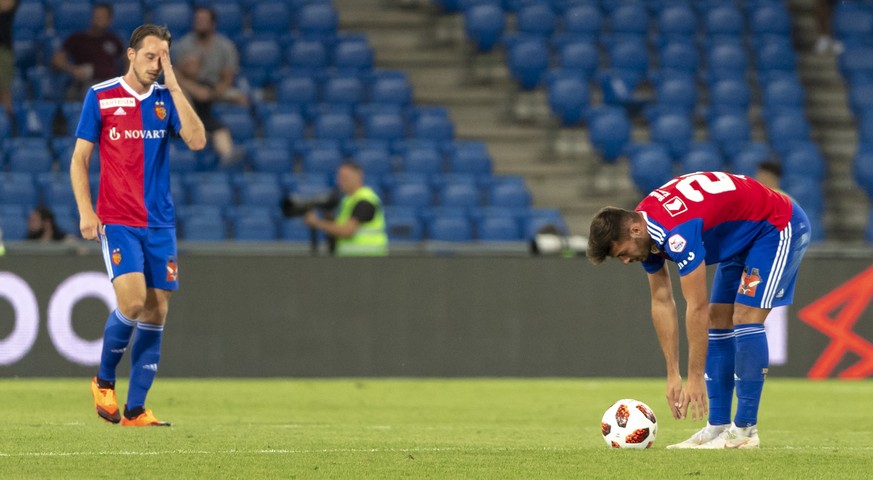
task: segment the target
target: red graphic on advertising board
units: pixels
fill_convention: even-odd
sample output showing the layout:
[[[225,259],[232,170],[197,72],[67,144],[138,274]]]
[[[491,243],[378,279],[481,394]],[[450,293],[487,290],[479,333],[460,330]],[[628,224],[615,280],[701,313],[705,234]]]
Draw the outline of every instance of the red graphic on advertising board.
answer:
[[[808,377],[814,379],[822,379],[830,377],[838,365],[847,354],[857,355],[858,361],[836,375],[840,379],[857,379],[870,377],[873,373],[873,344],[852,329],[864,313],[873,298],[873,266],[799,311],[799,318],[832,339],[808,373]]]

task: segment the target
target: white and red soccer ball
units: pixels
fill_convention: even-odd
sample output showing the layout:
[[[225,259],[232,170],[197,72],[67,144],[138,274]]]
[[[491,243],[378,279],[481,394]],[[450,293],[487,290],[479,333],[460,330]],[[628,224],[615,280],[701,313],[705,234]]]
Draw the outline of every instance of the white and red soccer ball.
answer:
[[[623,399],[614,403],[605,413],[602,419],[601,430],[604,441],[612,448],[620,448],[643,449],[648,448],[654,443],[657,432],[657,421],[653,410],[644,403],[633,399]]]

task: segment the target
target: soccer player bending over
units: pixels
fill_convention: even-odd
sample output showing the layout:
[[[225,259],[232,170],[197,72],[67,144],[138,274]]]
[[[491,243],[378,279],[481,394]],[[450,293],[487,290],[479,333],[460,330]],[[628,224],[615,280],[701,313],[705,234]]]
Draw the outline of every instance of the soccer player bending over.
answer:
[[[689,409],[694,420],[708,414],[708,425],[687,440],[667,448],[758,448],[757,416],[764,381],[768,367],[768,347],[763,323],[771,308],[792,303],[798,268],[810,241],[810,224],[804,211],[787,196],[765,187],[753,179],[721,172],[698,172],[677,177],[652,192],[632,211],[611,207],[602,208],[592,220],[587,255],[593,264],[601,264],[608,257],[616,257],[625,264],[640,262],[648,275],[653,323],[666,361],[667,377],[666,397],[674,418],[686,418]],[[678,322],[671,281],[664,260],[675,261],[680,277],[681,290],[687,304],[685,317],[688,342],[688,371],[684,387],[679,369]],[[706,264],[718,264],[710,296],[707,300]],[[736,415],[731,423],[731,409],[734,389],[738,399]]]
[[[143,405],[159,366],[162,334],[172,291],[178,288],[178,264],[173,203],[170,194],[169,161],[168,157],[170,136],[177,133],[192,150],[200,150],[207,145],[204,126],[182,93],[169,58],[171,35],[165,27],[145,24],[132,32],[127,53],[129,68],[125,75],[94,85],[87,92],[77,132],[70,173],[79,212],[81,234],[86,239],[100,241],[106,267],[116,295],[118,307],[108,315],[104,332],[100,369],[90,383],[97,414],[107,421],[128,426],[168,426]],[[115,393],[116,368],[128,346],[134,328],[136,332],[132,345],[130,385],[123,415],[118,406]],[[96,212],[92,206],[88,175],[89,162],[95,143],[99,143],[100,164],[100,184]],[[155,83],[163,71],[166,85]]]

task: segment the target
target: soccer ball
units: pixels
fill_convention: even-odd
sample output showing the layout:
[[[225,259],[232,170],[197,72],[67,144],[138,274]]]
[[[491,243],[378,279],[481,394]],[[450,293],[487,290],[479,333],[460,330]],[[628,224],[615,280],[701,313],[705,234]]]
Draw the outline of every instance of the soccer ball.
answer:
[[[657,432],[657,421],[653,410],[644,403],[633,399],[623,399],[614,403],[603,415],[601,429],[603,438],[607,445],[613,448],[621,448],[642,449],[651,447],[655,440]]]

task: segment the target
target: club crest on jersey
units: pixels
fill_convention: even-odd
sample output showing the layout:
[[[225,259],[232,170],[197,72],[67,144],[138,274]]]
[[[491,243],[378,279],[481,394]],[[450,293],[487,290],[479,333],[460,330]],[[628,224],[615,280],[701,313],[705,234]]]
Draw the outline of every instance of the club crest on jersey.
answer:
[[[755,268],[745,267],[737,293],[752,297],[755,297],[757,286],[761,283],[762,279],[759,273],[759,269]]]
[[[111,259],[114,265],[118,266],[121,262],[122,258],[122,255],[119,248],[117,248],[112,251],[111,255]]]
[[[162,121],[166,119],[167,115],[167,111],[165,105],[164,107],[164,102],[160,101],[157,101],[154,108],[156,116]]]
[[[676,216],[687,211],[687,206],[681,198],[677,197],[674,197],[664,203],[663,206],[672,217]]]
[[[687,242],[680,234],[675,234],[668,238],[668,246],[671,251],[677,253],[682,252],[687,244]]]
[[[166,281],[177,281],[178,277],[178,268],[176,263],[173,257],[170,257],[167,262],[166,267],[167,274]]]

